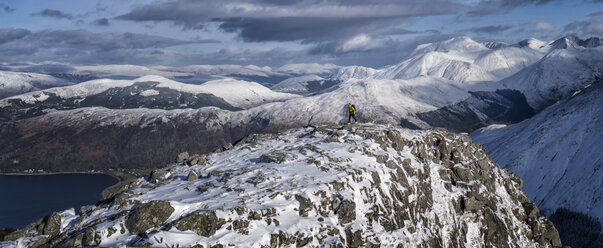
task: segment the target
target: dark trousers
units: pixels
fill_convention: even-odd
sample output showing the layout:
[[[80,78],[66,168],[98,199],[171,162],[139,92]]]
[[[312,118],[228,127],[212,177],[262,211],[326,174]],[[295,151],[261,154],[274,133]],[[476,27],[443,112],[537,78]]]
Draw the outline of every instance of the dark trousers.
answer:
[[[357,120],[355,116],[355,114],[349,113],[348,122],[352,121],[351,120],[352,117],[356,123],[357,121]]]

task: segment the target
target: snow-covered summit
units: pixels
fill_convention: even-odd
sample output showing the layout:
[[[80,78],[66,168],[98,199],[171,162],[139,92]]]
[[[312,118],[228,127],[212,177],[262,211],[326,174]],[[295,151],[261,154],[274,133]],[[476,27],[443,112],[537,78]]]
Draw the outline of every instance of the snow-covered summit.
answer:
[[[119,247],[144,245],[155,247],[174,246],[211,247],[215,245],[241,247],[341,246],[354,247],[412,247],[444,245],[458,247],[561,247],[557,232],[551,222],[542,216],[521,190],[522,180],[518,177],[500,168],[487,157],[482,149],[472,144],[468,136],[441,132],[419,132],[371,124],[359,125],[306,127],[274,135],[251,135],[226,151],[205,156],[182,154],[178,157],[183,163],[152,172],[149,177],[123,183],[112,191],[96,206],[85,206],[77,214],[73,209],[55,213],[7,236],[0,246],[7,247],[40,245],[61,246],[104,246]]]

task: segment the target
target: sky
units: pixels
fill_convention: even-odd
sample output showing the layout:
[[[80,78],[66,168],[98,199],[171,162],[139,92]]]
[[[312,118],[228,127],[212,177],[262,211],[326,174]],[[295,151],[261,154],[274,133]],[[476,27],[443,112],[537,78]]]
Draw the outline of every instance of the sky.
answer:
[[[0,0],[0,64],[9,65],[25,63],[30,64],[83,65],[128,64],[151,66],[172,66],[229,64],[267,66],[280,66],[288,64],[310,63],[380,67],[398,63],[419,44],[441,41],[456,36],[467,36],[477,41],[497,41],[513,43],[529,38],[549,41],[568,35],[575,35],[583,39],[594,36],[603,36],[603,0],[339,0],[85,0]]]

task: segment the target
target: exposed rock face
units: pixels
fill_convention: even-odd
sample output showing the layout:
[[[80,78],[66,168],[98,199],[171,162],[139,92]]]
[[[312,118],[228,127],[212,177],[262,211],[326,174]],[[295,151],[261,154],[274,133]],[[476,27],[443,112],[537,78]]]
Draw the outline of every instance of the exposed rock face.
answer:
[[[534,207],[520,187],[522,183],[519,178],[490,161],[481,147],[473,145],[469,137],[445,132],[418,132],[365,123],[365,125],[323,126],[292,130],[278,135],[245,139],[230,150],[209,155],[210,164],[173,167],[165,179],[155,182],[143,181],[122,194],[129,194],[130,203],[103,205],[80,216],[60,234],[71,240],[84,232],[83,241],[102,246],[142,246],[249,247],[253,246],[280,247],[298,246],[367,247],[561,247],[555,227]],[[201,175],[197,180],[187,181],[191,171],[199,171]],[[265,154],[284,154],[284,156],[269,156]]]

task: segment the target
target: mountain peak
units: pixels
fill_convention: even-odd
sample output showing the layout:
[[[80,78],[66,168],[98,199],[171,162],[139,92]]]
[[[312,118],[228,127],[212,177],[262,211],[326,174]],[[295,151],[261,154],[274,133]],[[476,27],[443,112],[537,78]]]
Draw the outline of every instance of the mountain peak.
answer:
[[[521,178],[500,168],[487,157],[483,149],[472,144],[468,136],[442,132],[413,131],[374,124],[354,124],[342,126],[314,126],[290,130],[279,134],[251,135],[225,151],[208,155],[179,155],[180,163],[151,173],[149,177],[125,183],[96,206],[83,207],[79,215],[72,210],[59,212],[6,236],[5,240],[17,240],[24,244],[78,246],[197,246],[232,245],[237,247],[326,245],[356,247],[401,245],[405,247],[431,246],[435,244],[478,247],[516,245],[520,247],[561,247],[559,237],[552,223],[542,216],[520,188],[522,184]],[[39,226],[57,226],[48,232]],[[10,245],[12,241],[7,241],[1,245]]]

